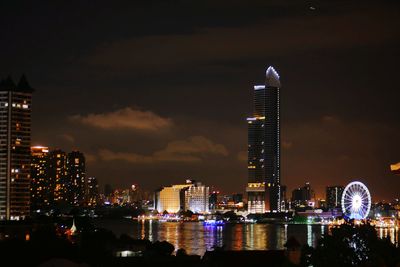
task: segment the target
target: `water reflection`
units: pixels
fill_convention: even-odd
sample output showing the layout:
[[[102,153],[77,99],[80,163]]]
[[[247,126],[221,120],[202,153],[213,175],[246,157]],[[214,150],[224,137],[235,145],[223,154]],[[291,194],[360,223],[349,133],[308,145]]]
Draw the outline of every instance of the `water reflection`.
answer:
[[[328,233],[329,227],[318,225],[295,225],[291,224],[287,225],[259,224],[236,224],[221,226],[203,226],[203,224],[194,222],[190,223],[169,222],[147,221],[142,221],[138,222],[129,220],[115,221],[99,220],[97,225],[111,230],[118,236],[125,233],[135,238],[146,238],[153,242],[157,240],[165,240],[173,244],[176,249],[183,248],[190,254],[203,255],[206,250],[212,250],[216,247],[223,247],[230,250],[252,250],[283,249],[287,239],[292,236],[296,238],[301,245],[307,244],[311,246],[316,246],[318,239],[323,235]],[[382,238],[388,236],[393,243],[398,244],[399,234],[398,230],[394,229],[378,229],[378,236]]]
[[[399,232],[397,227],[395,228],[379,228],[378,232],[378,236],[381,238],[389,238],[392,243],[398,246],[399,244]]]

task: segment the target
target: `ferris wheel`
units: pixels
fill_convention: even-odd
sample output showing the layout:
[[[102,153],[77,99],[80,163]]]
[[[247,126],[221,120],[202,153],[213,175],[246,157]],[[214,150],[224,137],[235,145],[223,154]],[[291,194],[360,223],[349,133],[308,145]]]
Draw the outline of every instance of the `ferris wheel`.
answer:
[[[343,214],[351,219],[354,219],[358,220],[365,219],[368,215],[370,211],[371,203],[371,198],[370,193],[367,187],[362,183],[358,181],[355,181],[348,184],[345,188],[343,192],[341,201]]]

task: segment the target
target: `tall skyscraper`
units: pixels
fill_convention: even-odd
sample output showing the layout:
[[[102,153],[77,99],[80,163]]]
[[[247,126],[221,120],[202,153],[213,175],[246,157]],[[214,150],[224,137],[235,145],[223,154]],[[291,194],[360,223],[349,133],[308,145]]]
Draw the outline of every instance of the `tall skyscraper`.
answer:
[[[40,146],[31,147],[31,189],[31,209],[34,211],[49,208],[52,203],[54,190],[53,185],[50,174],[50,162],[49,151],[48,147]]]
[[[29,215],[30,211],[30,162],[31,154],[30,150],[31,136],[31,102],[33,90],[27,81],[25,76],[22,76],[17,86],[10,77],[0,81],[0,220],[16,220],[23,219]]]
[[[85,171],[85,159],[84,154],[78,151],[74,151],[68,154],[68,174],[70,178],[71,184],[67,189],[67,193],[72,200],[71,204],[76,205],[82,205],[85,203],[86,181],[85,176],[86,178]]]
[[[280,106],[279,91],[281,86],[279,76],[273,67],[269,67],[266,72],[266,79],[264,85],[258,85],[254,86],[254,108],[253,117],[247,118],[248,126],[248,186],[246,190],[248,194],[248,211],[251,213],[262,213],[266,211],[281,211],[280,174]]]

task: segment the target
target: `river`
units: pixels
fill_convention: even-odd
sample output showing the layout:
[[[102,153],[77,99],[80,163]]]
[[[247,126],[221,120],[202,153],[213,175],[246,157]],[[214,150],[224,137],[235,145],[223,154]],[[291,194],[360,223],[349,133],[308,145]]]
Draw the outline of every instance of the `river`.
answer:
[[[288,238],[292,236],[296,238],[302,245],[307,244],[311,246],[316,246],[318,239],[329,231],[328,226],[322,225],[290,224],[229,224],[222,226],[205,226],[200,222],[187,222],[183,223],[175,222],[141,221],[135,221],[126,219],[114,220],[99,219],[94,222],[99,227],[105,228],[114,232],[118,236],[125,234],[138,239],[148,239],[153,242],[166,240],[174,245],[175,249],[182,248],[189,254],[203,255],[206,250],[213,250],[214,247],[223,247],[229,250],[253,250],[284,249],[284,245]],[[399,233],[390,230],[378,230],[378,235],[382,237],[389,235],[393,243],[398,244]]]

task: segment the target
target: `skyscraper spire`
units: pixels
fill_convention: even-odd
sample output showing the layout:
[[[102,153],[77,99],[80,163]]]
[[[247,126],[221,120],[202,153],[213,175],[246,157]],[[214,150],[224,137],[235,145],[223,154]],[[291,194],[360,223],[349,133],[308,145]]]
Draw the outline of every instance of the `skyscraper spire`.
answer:
[[[280,78],[278,72],[277,74],[276,70],[271,66],[270,65],[266,71],[266,81],[265,83],[267,87],[273,87],[280,88],[281,86],[279,78]]]
[[[26,92],[33,92],[33,89],[29,84],[25,75],[26,74],[23,74],[20,79],[19,84],[18,82],[17,88],[19,91]]]

